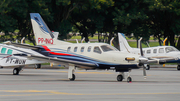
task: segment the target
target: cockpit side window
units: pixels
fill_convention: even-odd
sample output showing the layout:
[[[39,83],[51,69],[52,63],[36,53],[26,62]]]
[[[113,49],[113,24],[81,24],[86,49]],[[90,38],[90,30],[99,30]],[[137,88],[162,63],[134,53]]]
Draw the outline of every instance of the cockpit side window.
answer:
[[[75,47],[74,50],[74,52],[77,52],[77,47]]]
[[[178,51],[176,48],[172,47],[166,47],[165,49],[166,53],[174,51]]]
[[[91,50],[91,46],[89,46],[87,50],[89,53]]]
[[[160,48],[159,51],[159,53],[164,53],[164,48]]]
[[[2,48],[1,51],[1,53],[5,54],[6,50],[6,48]]]
[[[103,51],[103,52],[112,51],[116,51],[114,48],[108,45],[102,45],[101,48]]]
[[[94,52],[101,54],[101,51],[99,47],[97,46],[94,47]]]

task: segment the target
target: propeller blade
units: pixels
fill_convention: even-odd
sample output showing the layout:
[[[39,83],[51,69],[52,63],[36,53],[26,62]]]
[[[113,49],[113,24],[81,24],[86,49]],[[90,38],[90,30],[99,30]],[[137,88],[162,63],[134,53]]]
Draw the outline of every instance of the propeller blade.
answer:
[[[145,80],[146,78],[146,68],[143,64],[143,74]]]
[[[143,56],[142,43],[141,44],[142,37],[137,41],[139,41],[139,45],[141,56]]]

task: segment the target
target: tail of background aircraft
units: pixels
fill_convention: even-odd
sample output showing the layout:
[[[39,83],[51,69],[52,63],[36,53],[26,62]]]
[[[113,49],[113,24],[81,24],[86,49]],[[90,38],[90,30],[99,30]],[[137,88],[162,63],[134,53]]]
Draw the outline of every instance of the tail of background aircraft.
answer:
[[[118,33],[118,37],[119,43],[120,51],[126,51],[130,52],[131,49],[132,51],[132,49],[129,45],[123,33]]]
[[[53,44],[51,45],[56,44],[69,44],[71,43],[63,41],[57,40],[57,38],[59,33],[50,31],[50,30],[44,21],[41,17],[39,13],[30,13],[31,21],[33,29],[34,34],[35,36],[36,44],[39,45],[44,45]]]

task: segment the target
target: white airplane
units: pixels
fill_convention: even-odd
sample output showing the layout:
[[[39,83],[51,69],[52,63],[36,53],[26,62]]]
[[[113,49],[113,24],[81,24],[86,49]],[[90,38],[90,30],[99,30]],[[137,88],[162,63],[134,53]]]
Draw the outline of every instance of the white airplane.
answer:
[[[130,72],[133,69],[137,69],[143,66],[143,73],[145,77],[146,75],[145,68],[143,64],[148,64],[146,63],[154,62],[154,60],[149,60],[137,54],[134,54],[125,52],[121,52],[108,44],[104,43],[71,43],[59,40],[57,40],[57,32],[56,34],[50,31],[49,29],[41,17],[38,13],[31,13],[30,15],[36,42],[38,46],[34,46],[22,45],[14,43],[7,43],[18,47],[29,48],[29,47],[36,51],[40,53],[42,55],[36,55],[27,53],[23,54],[16,54],[16,56],[20,56],[25,57],[32,59],[36,59],[42,61],[49,62],[58,65],[64,65],[64,66],[69,68],[68,73],[68,78],[71,80],[75,80],[75,73],[74,75],[75,68],[82,68],[88,70],[114,70],[120,74],[117,77],[117,81],[121,81],[125,78],[124,76],[124,72]],[[128,76],[127,81],[131,83],[132,79],[128,73]]]
[[[158,47],[153,47],[143,48],[143,53],[144,57],[147,57],[148,59],[157,60],[161,59],[165,59],[166,61],[162,63],[178,63],[177,70],[180,70],[180,51],[174,47],[172,46],[156,46]],[[134,54],[140,54],[140,52],[138,48],[131,48],[128,43],[124,35],[125,34],[119,33],[118,32],[118,36],[120,51],[125,52],[131,53]],[[148,70],[150,69],[150,65],[148,64],[146,69]]]
[[[13,54],[27,54],[42,55],[37,52],[30,49],[21,48],[19,47],[15,47],[11,45],[0,44],[0,67],[2,68],[7,67],[11,67],[15,68],[13,70],[13,75],[18,75],[19,73],[25,65],[39,64],[44,63],[45,63],[44,61],[40,61],[35,59],[30,59],[32,60],[25,58],[27,57],[16,56]]]

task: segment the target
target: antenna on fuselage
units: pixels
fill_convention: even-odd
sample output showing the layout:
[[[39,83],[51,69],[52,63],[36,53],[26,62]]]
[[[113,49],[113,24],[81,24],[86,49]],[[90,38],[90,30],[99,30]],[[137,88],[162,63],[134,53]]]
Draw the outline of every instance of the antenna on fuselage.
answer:
[[[82,44],[85,39],[85,36],[81,41]]]
[[[112,47],[112,42],[114,39],[114,37],[112,37],[112,39],[110,40],[110,44]]]
[[[165,46],[165,42],[167,41],[167,36],[163,41],[163,46]]]
[[[16,39],[16,43],[18,43],[18,39]]]
[[[78,40],[79,39],[76,39],[76,43],[79,43]]]
[[[138,48],[140,48],[142,37],[138,40]]]
[[[147,41],[146,42],[148,46],[149,48],[150,46]]]
[[[21,40],[21,44],[23,44],[23,42],[25,39],[25,38],[24,36]]]

